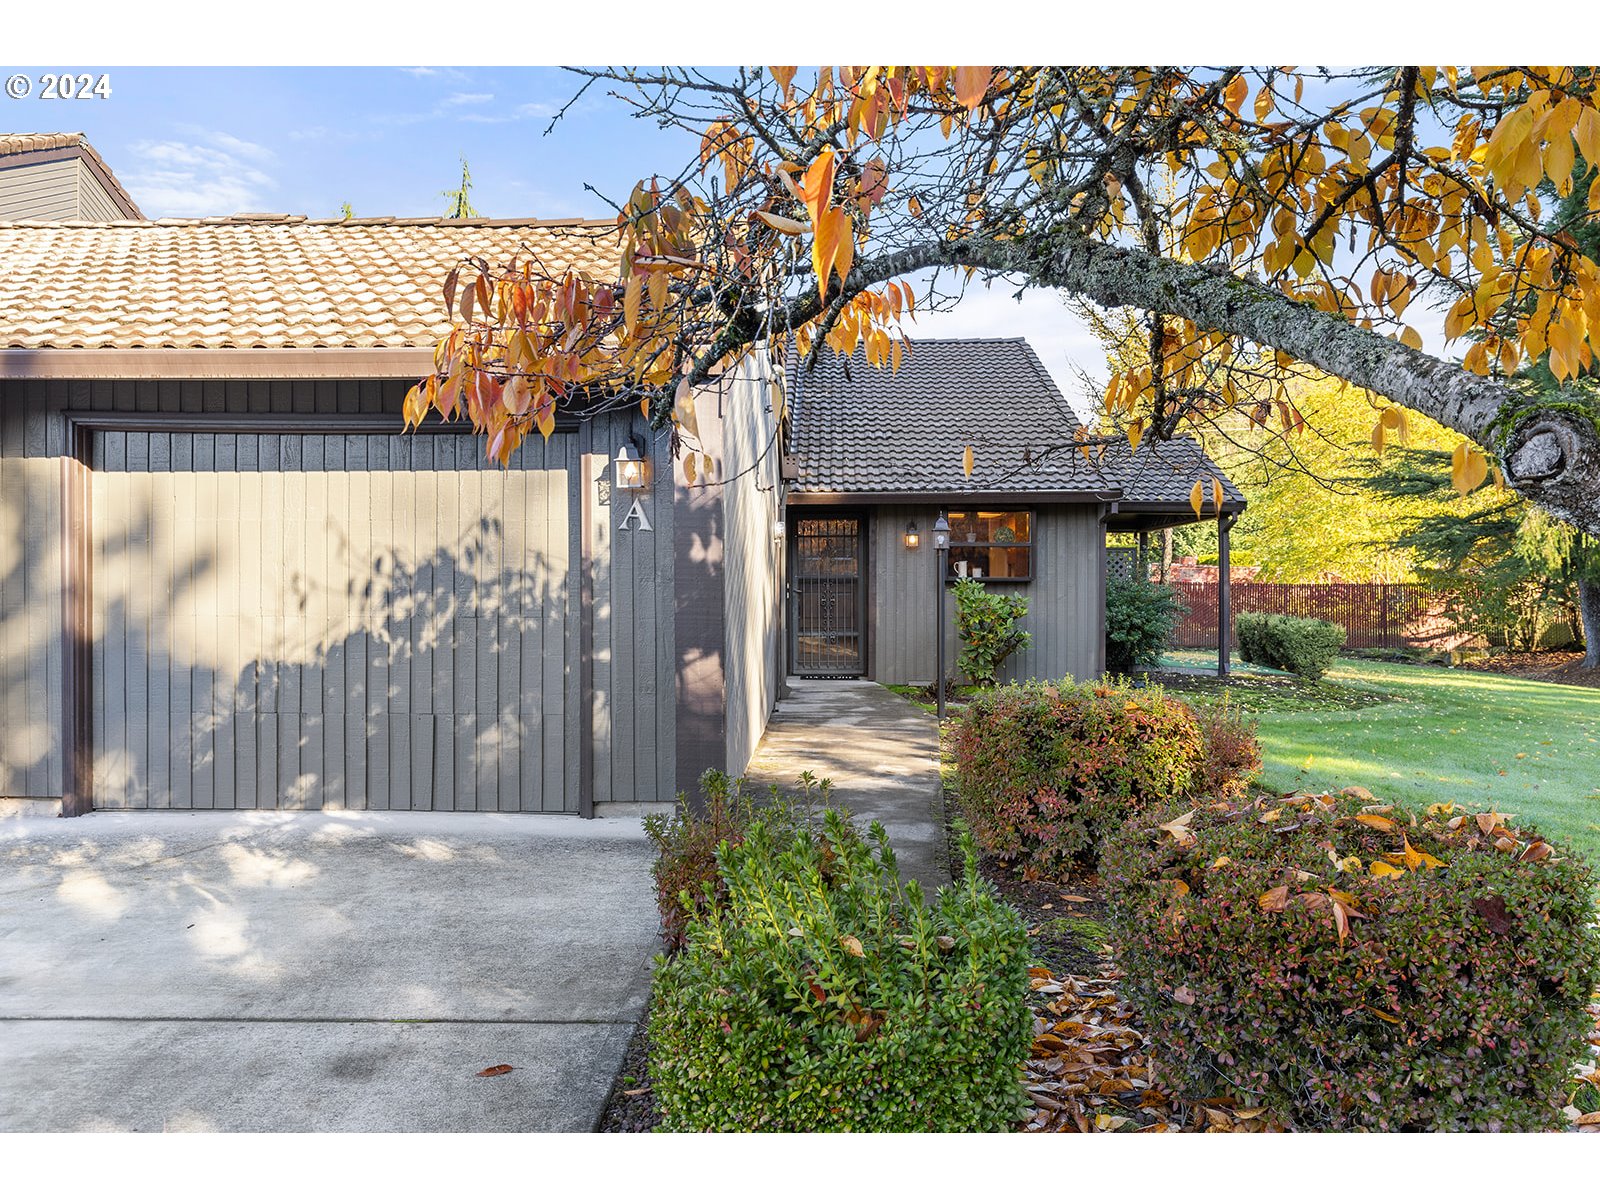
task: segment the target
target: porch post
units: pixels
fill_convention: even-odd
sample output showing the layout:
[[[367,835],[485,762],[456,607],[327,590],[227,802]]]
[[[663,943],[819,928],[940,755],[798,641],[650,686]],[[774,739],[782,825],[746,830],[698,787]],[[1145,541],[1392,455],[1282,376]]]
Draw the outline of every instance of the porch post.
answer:
[[[1233,519],[1219,513],[1218,520],[1219,548],[1218,564],[1219,568],[1218,585],[1218,676],[1224,678],[1229,675],[1231,654],[1231,585],[1230,532]]]

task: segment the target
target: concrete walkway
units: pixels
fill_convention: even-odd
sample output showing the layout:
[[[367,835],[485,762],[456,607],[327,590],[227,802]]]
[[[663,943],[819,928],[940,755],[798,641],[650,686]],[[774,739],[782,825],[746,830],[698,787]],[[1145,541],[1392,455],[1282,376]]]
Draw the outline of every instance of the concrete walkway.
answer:
[[[864,828],[873,819],[884,824],[903,876],[920,879],[930,898],[936,888],[951,881],[944,829],[936,718],[892,692],[870,681],[790,678],[791,697],[778,703],[777,711],[746,772],[746,778],[759,789],[771,784],[793,791],[796,777],[806,770],[834,782],[833,800],[847,808]]]
[[[659,946],[646,843],[638,821],[481,814],[172,812],[0,821],[0,1131],[141,1130],[318,1131],[471,1131],[588,1130],[596,1124],[647,994],[650,959]],[[479,1079],[477,1071],[502,1063],[514,1071]]]

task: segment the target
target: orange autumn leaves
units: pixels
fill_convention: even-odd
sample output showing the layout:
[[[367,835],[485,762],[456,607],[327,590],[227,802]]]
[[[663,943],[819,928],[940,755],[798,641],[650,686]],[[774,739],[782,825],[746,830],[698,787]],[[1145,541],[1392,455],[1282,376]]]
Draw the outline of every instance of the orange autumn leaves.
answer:
[[[898,325],[916,314],[912,288],[898,282],[848,290],[858,250],[870,236],[873,213],[891,189],[883,155],[854,152],[858,144],[888,137],[916,103],[943,111],[945,134],[983,104],[1000,72],[991,67],[902,67],[822,68],[810,93],[795,94],[795,67],[769,67],[789,119],[820,147],[803,163],[762,161],[749,121],[735,113],[707,124],[700,148],[700,173],[718,178],[723,195],[696,196],[685,186],[640,182],[617,218],[619,273],[611,280],[576,272],[546,273],[527,259],[496,266],[474,259],[458,267],[446,281],[444,300],[456,326],[437,346],[434,372],[411,389],[402,405],[408,429],[433,412],[446,419],[466,418],[485,437],[489,456],[504,464],[526,436],[553,433],[558,404],[575,393],[634,391],[648,417],[672,396],[667,412],[681,436],[696,436],[679,381],[730,368],[749,348],[737,346],[716,363],[699,358],[714,337],[720,295],[766,293],[768,311],[784,305],[790,239],[806,240],[822,312],[797,326],[772,329],[767,341],[778,353],[790,335],[805,353],[820,336],[841,355],[863,346],[870,365],[898,370],[907,347]],[[732,215],[716,210],[717,202],[749,195],[753,202]]]

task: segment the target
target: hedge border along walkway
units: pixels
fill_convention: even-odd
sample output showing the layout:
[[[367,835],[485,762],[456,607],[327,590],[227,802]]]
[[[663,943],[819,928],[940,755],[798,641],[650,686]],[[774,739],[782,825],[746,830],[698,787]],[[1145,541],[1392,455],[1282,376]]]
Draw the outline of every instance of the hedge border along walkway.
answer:
[[[1241,1108],[1233,1098],[1224,1096],[1188,1099],[1169,1096],[1162,1088],[1158,1062],[1152,1060],[1148,1040],[1139,1027],[1139,1017],[1117,993],[1121,975],[1109,960],[1093,975],[1054,974],[1046,967],[1032,968],[1035,1038],[1025,1074],[1033,1109],[1020,1128],[1027,1132],[1268,1132],[1280,1128],[1267,1123],[1260,1108]],[[1589,1059],[1576,1067],[1572,1082],[1577,1098],[1593,1106],[1587,1113],[1572,1105],[1566,1110],[1575,1131],[1600,1133],[1600,997],[1589,1006],[1594,1019]]]
[[[1089,876],[1025,882],[990,860],[985,873],[1002,886],[1007,900],[1023,909],[1038,963],[1031,971],[1034,1040],[1025,1076],[1033,1107],[1018,1129],[1029,1132],[1272,1132],[1261,1109],[1242,1107],[1230,1096],[1181,1097],[1168,1094],[1138,1015],[1120,995],[1121,973],[1107,956],[1085,972],[1082,949],[1093,942],[1098,926],[1087,914],[1101,911],[1099,880]],[[1594,1021],[1587,1059],[1574,1065],[1573,1092],[1582,1107],[1568,1107],[1571,1129],[1600,1133],[1600,995],[1589,1005]],[[1058,928],[1082,926],[1076,943],[1051,936]]]

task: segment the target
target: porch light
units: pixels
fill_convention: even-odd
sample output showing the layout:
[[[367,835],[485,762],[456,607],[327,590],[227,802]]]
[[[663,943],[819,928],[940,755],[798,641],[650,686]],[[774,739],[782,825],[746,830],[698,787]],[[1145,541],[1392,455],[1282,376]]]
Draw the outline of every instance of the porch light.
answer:
[[[632,492],[644,491],[649,485],[649,464],[647,460],[633,457],[629,444],[623,444],[614,461],[614,479],[616,488],[623,491]]]
[[[936,550],[943,551],[948,549],[950,542],[950,528],[945,516],[942,512],[933,525],[933,542]]]
[[[920,543],[920,534],[916,523],[913,521],[907,524],[904,536],[904,541],[905,547],[909,550],[916,550]]]

